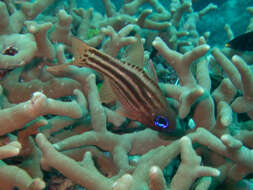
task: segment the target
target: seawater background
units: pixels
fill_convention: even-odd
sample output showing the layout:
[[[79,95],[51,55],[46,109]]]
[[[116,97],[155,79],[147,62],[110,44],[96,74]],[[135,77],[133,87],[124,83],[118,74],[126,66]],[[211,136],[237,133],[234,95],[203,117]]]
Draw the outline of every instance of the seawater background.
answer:
[[[198,23],[198,30],[200,34],[201,34],[207,31],[211,31],[211,35],[208,42],[210,45],[214,46],[214,45],[222,47],[228,40],[224,28],[225,24],[230,24],[235,36],[244,33],[249,23],[249,20],[251,16],[246,9],[249,6],[253,6],[253,0],[194,0],[197,1],[193,5],[194,11],[198,11],[202,9],[210,3],[214,3],[214,4],[218,5],[218,9],[210,12],[201,19]],[[86,9],[92,7],[96,10],[104,14],[104,8],[103,4],[101,0],[77,0],[78,6],[82,7]],[[123,0],[111,0],[117,8],[121,7]],[[160,0],[161,3],[168,7],[170,0]]]

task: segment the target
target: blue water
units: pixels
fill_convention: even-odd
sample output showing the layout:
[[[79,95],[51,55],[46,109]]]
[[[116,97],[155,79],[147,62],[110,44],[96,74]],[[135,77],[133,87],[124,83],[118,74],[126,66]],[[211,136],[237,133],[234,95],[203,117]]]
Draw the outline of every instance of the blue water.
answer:
[[[249,6],[253,6],[253,1],[251,0],[198,0],[193,3],[193,7],[194,11],[198,11],[204,8],[210,3],[212,3],[218,6],[218,10],[211,11],[206,15],[201,18],[197,24],[198,31],[202,34],[207,31],[211,31],[211,35],[209,39],[209,44],[212,45],[223,46],[228,39],[225,32],[224,33],[224,28],[225,24],[229,24],[231,27],[235,35],[236,36],[243,33],[246,29],[250,19],[250,15],[246,9]],[[77,5],[86,9],[92,7],[96,10],[103,14],[105,13],[103,4],[101,0],[92,0],[94,1],[86,0],[77,0]],[[112,1],[118,10],[123,4],[123,0],[112,0]],[[159,0],[163,5],[169,8],[169,1],[165,0]]]

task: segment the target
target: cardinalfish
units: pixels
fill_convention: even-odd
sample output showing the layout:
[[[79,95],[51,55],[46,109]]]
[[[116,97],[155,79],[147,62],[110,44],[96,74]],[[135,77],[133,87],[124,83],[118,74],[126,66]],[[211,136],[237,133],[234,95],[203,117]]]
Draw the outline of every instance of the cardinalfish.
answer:
[[[79,39],[73,38],[72,41],[72,45],[74,56],[74,60],[72,64],[81,67],[88,67],[102,73],[110,85],[115,95],[122,106],[120,113],[124,116],[137,121],[152,129],[164,132],[173,132],[177,124],[177,116],[175,111],[168,103],[159,86],[157,81],[153,80],[139,65],[126,61],[121,61],[88,45]],[[138,54],[137,59],[142,63],[144,59],[144,52],[140,37],[137,41],[137,45],[132,46],[137,46],[141,44],[143,53]],[[138,53],[135,48],[130,48],[134,51],[129,52],[130,55],[131,52]]]
[[[243,51],[253,51],[253,31],[249,32],[248,32],[244,34],[238,36],[233,39],[226,44],[226,47],[228,47],[232,49]]]

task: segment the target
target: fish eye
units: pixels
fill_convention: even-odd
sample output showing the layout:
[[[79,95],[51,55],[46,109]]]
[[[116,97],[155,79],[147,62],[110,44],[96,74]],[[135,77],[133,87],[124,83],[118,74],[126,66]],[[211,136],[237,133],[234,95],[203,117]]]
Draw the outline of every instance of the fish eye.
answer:
[[[163,128],[163,129],[168,127],[169,125],[169,121],[166,117],[159,115],[157,117],[156,115],[154,122],[155,126],[160,127],[158,128]]]

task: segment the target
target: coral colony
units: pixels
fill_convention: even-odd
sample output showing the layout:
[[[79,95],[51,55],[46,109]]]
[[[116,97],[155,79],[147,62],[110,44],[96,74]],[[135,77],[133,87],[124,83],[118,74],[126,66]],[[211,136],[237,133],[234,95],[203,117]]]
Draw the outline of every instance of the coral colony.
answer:
[[[86,7],[74,0],[2,0],[0,4],[0,142],[0,190],[150,190],[253,190],[253,77],[252,70],[253,56],[251,51],[253,46],[253,7],[244,8],[246,13],[252,15],[245,32],[235,37],[231,28],[227,23],[224,31],[228,39],[222,46],[208,45],[212,32],[199,33],[197,22],[220,8],[212,3],[197,11],[193,9],[198,0],[172,0],[168,1],[148,0],[126,0],[119,6],[119,2],[108,0],[99,1],[104,7],[105,13],[101,13],[93,6],[88,6],[91,1],[81,1]]]

